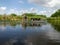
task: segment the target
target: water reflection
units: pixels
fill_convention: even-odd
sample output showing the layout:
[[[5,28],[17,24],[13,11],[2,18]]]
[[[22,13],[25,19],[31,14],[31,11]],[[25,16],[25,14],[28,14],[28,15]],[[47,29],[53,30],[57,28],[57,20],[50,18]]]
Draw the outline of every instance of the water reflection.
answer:
[[[59,32],[60,32],[60,25],[51,25]]]
[[[3,22],[1,23],[0,21],[0,45],[60,45],[60,33],[56,31],[53,27],[52,25],[51,27],[51,25],[47,23],[48,24],[44,23],[23,23],[17,22],[19,23],[15,22]]]

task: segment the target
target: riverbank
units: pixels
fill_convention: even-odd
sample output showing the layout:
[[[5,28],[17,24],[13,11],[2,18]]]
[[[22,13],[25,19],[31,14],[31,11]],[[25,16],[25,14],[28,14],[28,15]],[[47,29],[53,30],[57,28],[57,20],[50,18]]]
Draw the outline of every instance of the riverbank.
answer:
[[[60,25],[60,17],[49,17],[51,18],[47,18],[47,21],[52,24],[56,25]]]

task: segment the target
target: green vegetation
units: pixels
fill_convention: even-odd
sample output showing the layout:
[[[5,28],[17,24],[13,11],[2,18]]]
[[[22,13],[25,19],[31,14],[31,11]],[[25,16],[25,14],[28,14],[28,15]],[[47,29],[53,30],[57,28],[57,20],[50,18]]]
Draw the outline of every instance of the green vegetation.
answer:
[[[47,15],[39,15],[35,13],[24,13],[23,15],[18,15],[14,14],[6,15],[7,14],[1,15],[0,16],[0,21],[22,21],[22,18],[24,14],[25,15],[29,18],[37,18],[46,19],[44,20],[48,19],[46,20],[51,23],[56,25],[58,25],[56,24],[60,25],[60,10],[59,8],[56,12],[51,15],[52,16],[48,18],[45,16]]]
[[[39,15],[35,13],[26,13],[22,15],[25,15],[31,18],[46,18],[46,15]]]
[[[49,22],[55,25],[60,25],[60,9],[58,10],[53,14],[52,14],[50,18],[47,18],[48,22]]]
[[[60,17],[51,17],[47,19],[48,21],[49,22],[55,25],[60,25]]]
[[[0,21],[10,21],[14,20],[15,21],[21,20],[23,18],[20,16],[15,15],[17,14],[12,14],[8,15],[4,14],[5,15],[0,15]]]
[[[59,8],[56,12],[51,15],[51,17],[47,18],[47,21],[52,24],[53,27],[59,32],[60,32],[60,10]]]
[[[50,17],[49,19],[48,17],[48,21],[59,33],[60,31],[60,17]]]
[[[23,15],[10,14],[10,15],[6,15],[5,13],[4,15],[0,15],[0,22],[3,22],[4,21],[5,22],[5,21],[8,21],[8,22],[13,22],[13,23],[9,23],[14,26],[16,24],[17,24],[16,21],[20,23],[22,21],[23,16],[25,15],[26,16],[29,18],[29,21],[30,21],[30,18],[41,18],[41,19],[45,19],[46,20],[46,18],[49,23],[51,23],[55,27],[55,29],[57,29],[59,32],[60,28],[59,27],[60,27],[60,9],[58,9],[56,12],[52,14],[51,17],[48,17],[47,19],[46,15],[39,15],[35,13],[25,13]],[[4,23],[4,24],[6,24]],[[19,21],[20,21],[20,22]]]
[[[39,19],[40,18],[46,20],[46,15],[39,15],[35,13],[26,13],[22,15],[26,15],[28,18],[30,22],[31,20],[29,19],[34,18],[38,18]]]
[[[20,24],[20,21],[2,21],[1,20],[0,25],[7,26],[5,25],[15,26]]]
[[[15,14],[11,14],[11,16],[18,16]]]
[[[48,22],[51,23],[54,28],[58,31],[60,31],[60,9],[58,10],[53,14],[52,13],[51,17],[47,18]]]
[[[51,15],[51,17],[60,17],[60,10],[59,8],[56,12]]]
[[[34,13],[26,13],[22,15],[11,14],[9,15],[3,14],[5,15],[0,15],[0,21],[22,21],[22,16],[25,15],[29,18],[46,18],[46,16],[44,15],[38,15]]]

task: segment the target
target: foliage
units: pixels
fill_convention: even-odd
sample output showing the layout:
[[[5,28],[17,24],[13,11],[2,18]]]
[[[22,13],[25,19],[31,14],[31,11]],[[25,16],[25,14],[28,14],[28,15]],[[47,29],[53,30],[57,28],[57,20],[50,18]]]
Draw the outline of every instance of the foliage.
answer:
[[[18,16],[15,14],[11,14],[11,16]]]
[[[26,13],[22,15],[24,15],[29,16],[27,17],[39,18],[46,18],[46,15],[39,15],[35,13]]]
[[[51,18],[47,18],[47,20],[48,22],[53,24],[56,25],[60,25],[60,17],[49,17]]]
[[[6,21],[17,20],[21,20],[23,18],[20,16],[15,15],[17,14],[13,14],[9,15],[0,15],[0,21]]]
[[[60,32],[60,17],[49,17],[51,18],[47,18],[47,20],[51,25],[52,23],[52,25],[56,30]]]
[[[55,13],[50,16],[52,17],[59,17],[60,15],[60,9],[58,9]]]
[[[0,22],[1,20],[3,21],[7,21],[16,20],[14,21],[18,20],[21,21],[22,19],[22,15],[21,16],[14,14],[6,15],[5,13],[4,15],[0,15]],[[22,14],[27,16],[30,18],[46,18],[46,16],[44,15],[39,15],[35,13],[24,13],[26,14]]]

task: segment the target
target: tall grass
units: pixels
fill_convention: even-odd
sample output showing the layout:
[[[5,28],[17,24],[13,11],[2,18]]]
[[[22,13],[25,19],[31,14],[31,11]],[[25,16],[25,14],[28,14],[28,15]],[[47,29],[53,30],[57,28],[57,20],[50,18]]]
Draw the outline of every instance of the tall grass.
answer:
[[[55,25],[60,25],[60,17],[49,17],[51,18],[47,18],[48,22]]]

